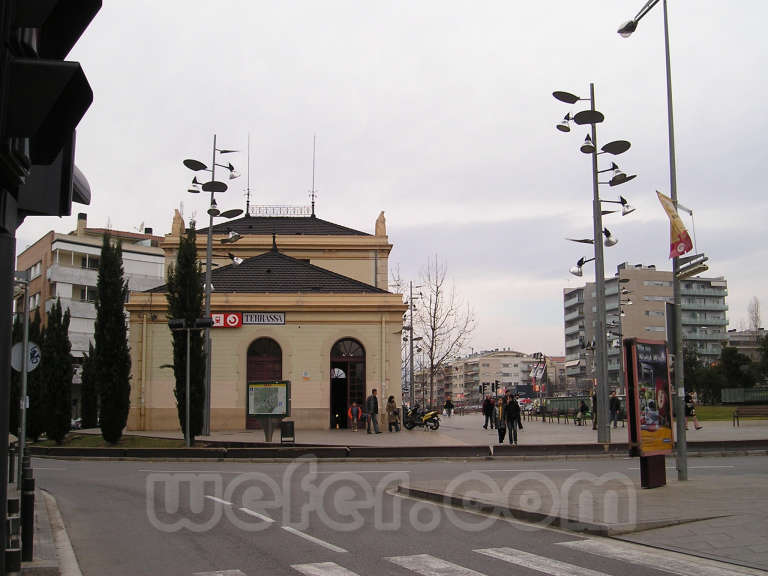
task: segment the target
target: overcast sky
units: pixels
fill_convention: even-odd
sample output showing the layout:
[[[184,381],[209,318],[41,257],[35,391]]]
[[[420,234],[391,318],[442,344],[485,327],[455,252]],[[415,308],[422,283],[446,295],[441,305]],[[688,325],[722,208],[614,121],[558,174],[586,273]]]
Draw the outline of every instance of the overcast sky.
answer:
[[[591,257],[591,246],[566,242],[565,237],[587,237],[592,231],[591,157],[578,152],[586,127],[562,135],[553,126],[567,113],[583,109],[556,101],[550,93],[562,89],[588,98],[590,81],[595,83],[597,107],[607,118],[598,128],[598,144],[625,138],[633,147],[615,161],[636,179],[618,188],[600,187],[603,199],[615,200],[619,192],[638,208],[630,216],[610,215],[603,222],[621,242],[605,251],[607,276],[623,261],[672,269],[668,259],[669,223],[654,190],[670,194],[662,6],[657,5],[628,40],[617,35],[617,27],[640,9],[644,0],[434,1],[298,1],[104,0],[104,6],[68,58],[80,61],[96,96],[78,129],[77,163],[91,184],[92,204],[72,209],[87,212],[89,225],[131,230],[147,225],[159,234],[169,233],[173,209],[183,204],[185,217],[205,215],[207,196],[186,193],[192,174],[181,165],[182,158],[197,158],[209,164],[214,132],[221,147],[245,150],[250,132],[252,204],[305,205],[312,180],[312,138],[317,133],[317,216],[373,234],[378,211],[385,210],[391,243],[390,271],[398,267],[403,280],[416,279],[430,256],[445,260],[459,293],[473,307],[479,324],[471,344],[476,350],[500,347],[559,354],[564,350],[562,290],[594,278],[591,262],[580,281],[567,272],[580,256]],[[765,233],[768,202],[761,178],[766,164],[766,45],[764,34],[768,5],[764,0],[669,0],[679,202],[694,210],[697,247],[711,258],[709,275],[727,277],[730,328],[743,326],[753,295],[768,307]],[[75,227],[75,216],[64,218],[31,218],[17,230],[19,251],[50,229],[66,233]],[[244,173],[218,201],[223,208],[243,207],[247,158],[244,152],[230,158]],[[601,169],[613,158],[600,157]]]

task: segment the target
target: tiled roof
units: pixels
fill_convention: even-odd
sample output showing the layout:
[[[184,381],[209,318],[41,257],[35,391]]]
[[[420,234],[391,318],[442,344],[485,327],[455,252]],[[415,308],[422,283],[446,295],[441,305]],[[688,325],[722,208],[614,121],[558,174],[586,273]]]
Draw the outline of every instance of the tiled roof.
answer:
[[[239,265],[233,264],[214,269],[211,274],[214,293],[379,293],[383,294],[387,292],[374,286],[355,280],[283,254],[274,249],[260,255],[246,259]],[[153,288],[150,292],[167,292],[167,285]]]
[[[297,217],[293,216],[281,217],[244,216],[240,218],[219,223],[213,226],[213,233],[226,233],[231,230],[243,235],[269,235],[275,233],[279,235],[343,235],[370,236],[370,234],[349,228],[315,217]],[[207,234],[207,227],[196,231],[200,234]]]

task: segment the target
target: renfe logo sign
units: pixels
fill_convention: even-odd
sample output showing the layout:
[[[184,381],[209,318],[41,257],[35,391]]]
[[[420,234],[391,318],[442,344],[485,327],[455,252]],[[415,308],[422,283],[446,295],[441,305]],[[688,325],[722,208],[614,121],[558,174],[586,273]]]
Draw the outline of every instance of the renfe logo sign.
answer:
[[[242,326],[242,313],[214,313],[210,315],[213,321],[213,327],[220,328],[236,328]]]
[[[285,325],[285,312],[252,312],[248,313],[234,312],[229,313],[214,313],[210,315],[213,321],[213,327],[218,328],[237,328],[243,325]]]

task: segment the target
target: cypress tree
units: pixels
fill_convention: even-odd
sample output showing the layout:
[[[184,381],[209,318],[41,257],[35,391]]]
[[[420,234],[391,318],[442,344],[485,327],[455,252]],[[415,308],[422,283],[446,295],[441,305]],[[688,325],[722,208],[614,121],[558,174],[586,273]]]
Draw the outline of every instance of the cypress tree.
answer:
[[[94,380],[99,393],[100,419],[100,426],[104,440],[111,444],[116,444],[120,439],[128,417],[130,402],[130,372],[131,366],[129,349],[127,339],[127,326],[124,307],[128,294],[128,285],[124,278],[121,246],[118,241],[114,246],[108,231],[103,239],[97,285],[95,333],[95,353],[92,359]]]
[[[46,392],[44,389],[43,367],[45,360],[42,349],[43,340],[42,338],[40,308],[35,311],[34,317],[29,326],[29,341],[38,344],[41,348],[41,363],[36,370],[28,373],[27,378],[27,383],[29,402],[29,406],[27,410],[27,416],[26,435],[34,441],[38,440],[40,436],[45,430],[45,402]]]
[[[94,357],[95,351],[92,343],[89,343],[89,352],[84,354],[82,366],[82,374],[81,395],[82,411],[81,415],[82,421],[82,428],[93,428],[97,426],[97,408],[98,402],[96,385],[96,381],[94,375]]]
[[[196,256],[196,231],[193,223],[186,234],[180,238],[179,248],[175,265],[169,266],[167,281],[168,318],[185,319],[188,326],[193,324],[195,320],[203,317],[203,300],[204,292],[201,280],[201,267]],[[190,390],[191,400],[190,413],[191,423],[190,427],[192,439],[201,433],[203,421],[205,357],[203,348],[204,334],[203,330],[193,330],[190,334]],[[175,385],[174,392],[177,404],[178,416],[182,431],[186,431],[186,359],[187,351],[185,331],[173,331],[172,336]]]
[[[48,313],[41,354],[42,358],[41,363],[42,375],[45,391],[43,406],[45,417],[44,426],[48,439],[53,440],[60,445],[71,427],[71,391],[73,371],[70,343],[68,333],[70,321],[70,313],[68,309],[63,314],[60,299],[57,300]]]

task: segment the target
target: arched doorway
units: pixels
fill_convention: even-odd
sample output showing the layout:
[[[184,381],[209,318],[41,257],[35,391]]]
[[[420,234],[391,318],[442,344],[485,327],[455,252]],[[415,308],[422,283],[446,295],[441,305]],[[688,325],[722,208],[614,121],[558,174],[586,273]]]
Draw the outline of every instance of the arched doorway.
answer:
[[[266,336],[255,340],[250,344],[247,353],[247,383],[258,382],[270,382],[282,380],[282,349],[276,341]],[[253,429],[261,428],[261,423],[257,417],[249,416],[246,409],[246,429]],[[246,407],[248,401],[246,397]]]
[[[338,340],[331,350],[330,359],[330,425],[331,429],[340,428],[345,428],[349,426],[347,412],[353,401],[363,407],[365,391],[365,351],[360,343],[350,338]]]

